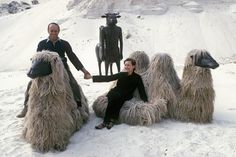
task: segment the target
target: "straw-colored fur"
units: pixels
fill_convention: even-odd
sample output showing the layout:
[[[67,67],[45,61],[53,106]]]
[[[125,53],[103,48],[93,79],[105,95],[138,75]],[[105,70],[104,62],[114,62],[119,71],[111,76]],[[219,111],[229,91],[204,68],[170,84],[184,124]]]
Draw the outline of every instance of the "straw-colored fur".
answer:
[[[156,99],[155,101],[151,102],[144,102],[142,101],[138,98],[135,97],[130,100],[125,102],[120,111],[119,119],[121,123],[126,123],[132,125],[150,125],[161,121],[161,119],[165,114],[167,111],[166,104],[166,100],[162,99]]]
[[[147,54],[143,51],[136,51],[132,53],[131,53],[129,57],[129,58],[133,58],[136,62],[136,66],[135,71],[136,73],[140,74],[146,71],[147,70],[150,63],[150,60]]]
[[[168,54],[164,53],[158,53],[153,56],[150,65],[148,69],[145,73],[142,74],[143,81],[146,88],[147,94],[150,102],[156,99],[165,99],[167,102],[167,108],[168,112],[167,116],[171,117],[169,118],[173,118],[175,117],[175,113],[176,107],[178,100],[177,101],[178,95],[178,91],[180,87],[180,81],[174,68],[173,60],[172,59]]]
[[[77,105],[74,99],[72,91],[69,82],[69,78],[67,73],[60,58],[57,53],[53,52],[43,51],[45,52],[38,52],[33,58],[33,60],[43,60],[47,61],[51,63],[52,70],[52,74],[43,77],[39,77],[32,80],[32,84],[29,92],[28,111],[25,118],[24,125],[23,136],[27,142],[31,143],[34,148],[39,151],[45,152],[51,150],[65,150],[71,136],[74,132],[80,129],[82,125],[88,118],[88,105],[86,99],[81,89],[82,100],[81,98],[82,106],[78,111]]]
[[[177,114],[177,119],[184,121],[196,122],[203,123],[208,123],[212,121],[213,114],[214,108],[214,103],[215,93],[213,88],[213,84],[211,72],[209,68],[203,68],[196,66],[195,67],[194,61],[198,59],[198,58],[201,54],[204,55],[208,53],[207,51],[194,49],[195,50],[190,51],[186,59],[183,73],[181,82],[181,86],[180,101],[178,106],[179,108]],[[193,58],[189,57],[193,55]]]
[[[107,93],[106,93],[102,95],[96,98],[96,99],[93,103],[92,107],[97,117],[99,117],[104,118],[106,109],[108,104],[108,98],[106,96]]]

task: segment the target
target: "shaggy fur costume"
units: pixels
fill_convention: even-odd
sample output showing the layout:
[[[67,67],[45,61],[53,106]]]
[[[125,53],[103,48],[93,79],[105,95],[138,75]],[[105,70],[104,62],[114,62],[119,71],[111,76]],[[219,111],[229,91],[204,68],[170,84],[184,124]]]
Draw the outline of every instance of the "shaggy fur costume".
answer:
[[[150,63],[150,60],[147,54],[143,51],[136,51],[132,53],[131,53],[129,57],[130,58],[131,58],[135,59],[136,63],[136,65],[135,72],[139,74],[140,74],[146,71],[147,70]]]
[[[177,101],[178,95],[178,91],[180,87],[180,81],[174,68],[173,60],[172,59],[168,54],[164,53],[156,53],[158,54],[154,55],[151,61],[150,65],[148,69],[145,73],[142,74],[143,81],[146,88],[147,94],[150,102],[156,99],[164,99],[167,101],[167,105],[168,115],[171,119],[175,117],[175,112],[178,100]]]
[[[92,107],[97,117],[105,118],[103,117],[105,117],[105,113],[108,103],[108,98],[106,96],[107,93],[106,93],[102,95],[97,98],[93,103]]]
[[[69,77],[59,56],[57,53],[53,52],[44,51],[36,54],[33,58],[33,60],[42,60],[47,61],[51,63],[52,70],[52,74],[42,77],[38,77],[32,80],[32,84],[29,92],[28,111],[25,118],[24,125],[23,136],[27,142],[31,143],[33,148],[39,151],[45,152],[51,150],[65,150],[71,136],[74,132],[80,129],[82,125],[88,118],[88,106],[87,101],[81,89],[81,93],[82,99],[81,98],[82,106],[77,109],[77,105],[74,99],[73,94],[69,82]]]
[[[177,119],[184,121],[196,122],[203,123],[208,123],[212,121],[213,114],[214,108],[214,103],[215,93],[213,88],[213,84],[211,72],[209,68],[203,68],[195,65],[196,60],[202,55],[205,56],[203,55],[209,54],[207,51],[203,50],[195,50],[197,49],[190,51],[186,59],[183,73],[181,82],[181,86],[180,101],[178,106]]]
[[[155,101],[151,102],[144,102],[139,99],[134,97],[130,100],[125,102],[120,111],[119,119],[121,123],[126,123],[132,125],[150,125],[161,121],[161,119],[165,114],[167,111],[166,104],[166,100],[162,99],[156,99]]]

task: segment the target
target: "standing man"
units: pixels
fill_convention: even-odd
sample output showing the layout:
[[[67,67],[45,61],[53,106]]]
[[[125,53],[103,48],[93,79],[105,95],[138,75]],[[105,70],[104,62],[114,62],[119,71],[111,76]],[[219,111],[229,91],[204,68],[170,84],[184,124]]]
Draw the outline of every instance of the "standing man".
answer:
[[[48,25],[48,31],[49,37],[39,42],[37,49],[37,52],[40,52],[44,50],[48,50],[50,51],[57,52],[58,54],[61,58],[63,62],[64,66],[68,73],[70,81],[70,85],[72,89],[75,100],[76,101],[78,106],[81,106],[81,96],[79,88],[80,88],[72,74],[67,63],[67,58],[65,57],[65,53],[69,59],[74,66],[78,71],[81,70],[84,74],[84,79],[90,79],[91,77],[90,73],[86,70],[80,61],[72,50],[72,48],[70,44],[65,40],[59,38],[59,36],[60,28],[58,24],[53,22]],[[24,109],[22,111],[17,117],[20,118],[24,117],[26,115],[28,106],[27,105],[27,104],[29,96],[28,90],[29,91],[31,84],[31,80],[28,85],[27,89],[25,93]]]

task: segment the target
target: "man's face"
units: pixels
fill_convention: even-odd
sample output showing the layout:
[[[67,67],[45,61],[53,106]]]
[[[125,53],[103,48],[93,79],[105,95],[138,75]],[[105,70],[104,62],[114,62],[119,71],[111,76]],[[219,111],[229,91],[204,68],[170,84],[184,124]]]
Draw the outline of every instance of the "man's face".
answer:
[[[49,38],[51,41],[56,41],[58,38],[59,31],[59,27],[58,26],[54,24],[50,24],[48,28]]]

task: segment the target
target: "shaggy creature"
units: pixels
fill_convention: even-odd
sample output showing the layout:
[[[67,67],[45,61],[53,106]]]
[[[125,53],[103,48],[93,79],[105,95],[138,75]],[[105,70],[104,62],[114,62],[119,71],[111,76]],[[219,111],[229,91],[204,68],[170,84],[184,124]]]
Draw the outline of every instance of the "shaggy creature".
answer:
[[[208,123],[212,121],[213,114],[214,108],[214,103],[215,93],[213,88],[213,84],[211,72],[209,68],[216,69],[219,65],[211,56],[206,50],[201,50],[195,49],[190,51],[186,59],[181,82],[181,86],[180,101],[178,106],[177,119],[184,121],[196,122],[203,123]]]
[[[152,59],[149,67],[146,72],[142,74],[143,81],[146,88],[147,94],[150,102],[156,99],[164,99],[167,101],[167,105],[168,115],[171,119],[175,117],[175,112],[178,100],[177,101],[178,95],[178,91],[180,87],[180,81],[174,68],[173,60],[172,59],[168,54],[164,53],[156,53],[158,54],[154,55]]]
[[[138,92],[134,92],[135,97],[134,98],[130,100],[125,102],[120,111],[119,120],[122,123],[126,123],[132,125],[150,125],[156,122],[159,122],[164,115],[165,115],[167,111],[166,104],[166,100],[157,98],[152,98],[152,100],[148,94],[149,102],[145,103],[139,99]],[[149,62],[149,58],[145,53],[140,51],[136,51],[130,55],[130,57],[136,59],[136,69],[135,71],[143,72],[149,69],[151,73],[151,71],[148,67]],[[100,117],[104,117],[107,104],[108,101],[105,93],[104,95],[100,96],[94,101],[93,108],[95,112],[96,115]],[[146,92],[150,89],[146,88]]]
[[[42,61],[50,63],[52,73],[50,75],[39,77],[32,79],[32,84],[29,92],[28,111],[25,118],[24,125],[23,136],[27,142],[31,143],[33,148],[39,151],[45,152],[53,149],[63,151],[61,150],[65,150],[71,136],[75,131],[79,130],[84,122],[87,121],[89,114],[87,101],[81,89],[81,100],[82,106],[77,109],[77,104],[74,99],[72,91],[69,83],[69,79],[68,75],[60,58],[58,54],[53,52],[44,51],[36,54],[33,58],[33,63],[38,61]]]

